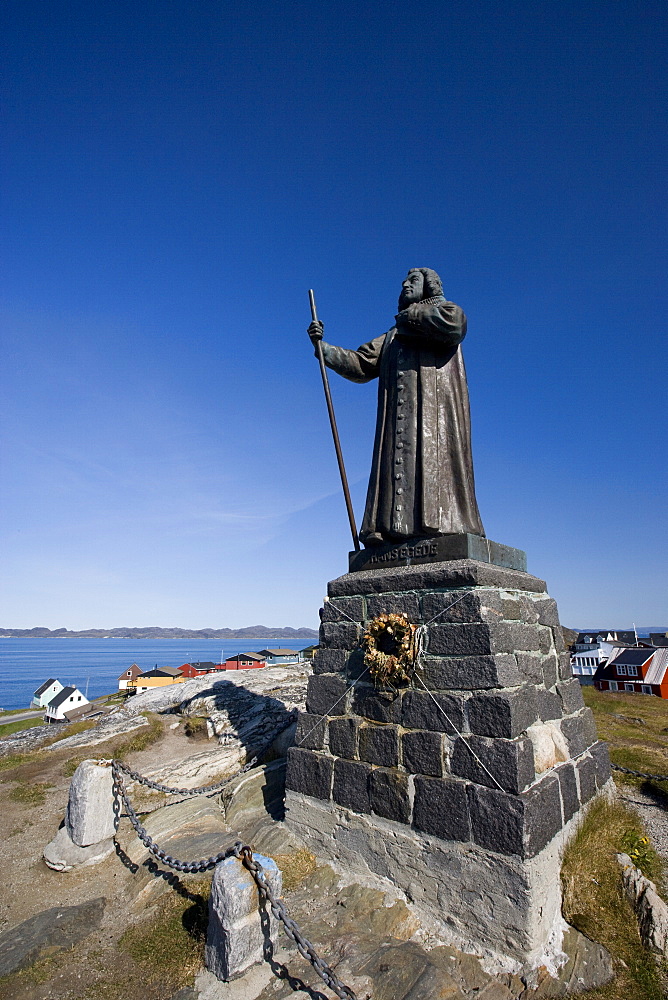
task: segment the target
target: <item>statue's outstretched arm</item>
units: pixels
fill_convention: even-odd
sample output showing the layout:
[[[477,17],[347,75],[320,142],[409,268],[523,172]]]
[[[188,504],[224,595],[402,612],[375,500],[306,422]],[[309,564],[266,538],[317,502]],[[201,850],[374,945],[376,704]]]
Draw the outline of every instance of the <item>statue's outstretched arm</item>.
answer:
[[[380,356],[385,334],[363,345],[356,351],[342,348],[322,342],[325,364],[331,369],[349,380],[360,383],[364,383],[378,377]]]

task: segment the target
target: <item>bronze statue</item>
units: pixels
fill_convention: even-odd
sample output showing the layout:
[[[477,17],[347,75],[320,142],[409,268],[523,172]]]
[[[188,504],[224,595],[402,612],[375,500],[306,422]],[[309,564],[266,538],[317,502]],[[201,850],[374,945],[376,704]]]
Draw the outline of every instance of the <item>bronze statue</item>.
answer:
[[[379,378],[377,422],[372,467],[360,539],[366,547],[416,538],[468,533],[485,536],[475,495],[470,435],[469,399],[463,358],[460,345],[466,333],[466,318],[460,307],[444,298],[440,277],[430,268],[413,268],[403,282],[395,325],[386,333],[361,346],[356,352],[322,342],[325,365],[345,378],[362,383]],[[315,346],[323,337],[323,324],[315,319],[307,330]]]

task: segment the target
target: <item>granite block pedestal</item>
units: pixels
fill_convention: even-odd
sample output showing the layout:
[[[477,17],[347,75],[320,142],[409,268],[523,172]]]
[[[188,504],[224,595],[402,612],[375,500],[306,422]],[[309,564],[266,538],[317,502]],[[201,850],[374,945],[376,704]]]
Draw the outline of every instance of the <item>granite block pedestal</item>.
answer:
[[[559,966],[565,924],[561,916],[560,866],[563,849],[588,802],[608,784],[610,773],[606,747],[597,741],[592,713],[584,706],[578,682],[572,678],[555,602],[547,595],[544,582],[522,571],[471,558],[358,570],[331,581],[321,616],[320,644],[287,770],[287,821],[312,847],[315,853],[355,872],[387,879],[404,892],[439,935],[461,949],[484,956],[492,967],[516,970]],[[426,626],[426,646],[412,681],[396,689],[376,690],[365,668],[359,641],[370,620],[384,612],[405,612],[411,622]]]

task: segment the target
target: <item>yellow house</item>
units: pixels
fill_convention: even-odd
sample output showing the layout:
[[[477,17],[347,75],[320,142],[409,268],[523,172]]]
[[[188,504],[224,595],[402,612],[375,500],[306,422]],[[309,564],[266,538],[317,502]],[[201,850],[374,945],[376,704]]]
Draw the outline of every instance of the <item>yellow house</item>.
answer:
[[[146,690],[169,685],[176,683],[183,683],[185,679],[177,669],[169,667],[157,668],[138,675],[127,682],[127,691],[132,694],[141,693]]]

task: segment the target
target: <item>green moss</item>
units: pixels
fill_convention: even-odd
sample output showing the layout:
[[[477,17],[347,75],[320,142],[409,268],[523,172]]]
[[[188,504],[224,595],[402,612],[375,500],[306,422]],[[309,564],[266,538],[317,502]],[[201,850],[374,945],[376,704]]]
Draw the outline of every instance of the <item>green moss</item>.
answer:
[[[9,770],[19,766],[27,761],[31,759],[30,754],[10,754],[0,758],[0,771]]]
[[[115,746],[113,754],[116,759],[123,760],[132,753],[143,751],[158,741],[163,736],[163,727],[160,717],[153,713],[145,712],[141,713],[148,721],[148,726],[142,727],[134,732],[131,736]]]

